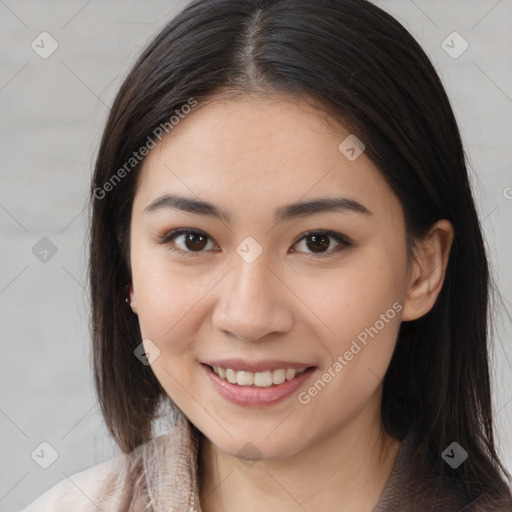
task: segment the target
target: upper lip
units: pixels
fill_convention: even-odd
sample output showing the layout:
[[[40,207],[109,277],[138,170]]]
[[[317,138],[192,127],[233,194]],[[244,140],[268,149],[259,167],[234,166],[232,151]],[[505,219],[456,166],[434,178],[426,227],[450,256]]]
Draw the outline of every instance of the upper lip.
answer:
[[[237,371],[261,372],[266,370],[270,370],[294,368],[295,369],[308,368],[315,365],[307,363],[277,360],[264,360],[256,362],[249,362],[245,360],[232,358],[233,359],[211,360],[203,363],[212,366],[218,366],[225,369],[232,369]]]

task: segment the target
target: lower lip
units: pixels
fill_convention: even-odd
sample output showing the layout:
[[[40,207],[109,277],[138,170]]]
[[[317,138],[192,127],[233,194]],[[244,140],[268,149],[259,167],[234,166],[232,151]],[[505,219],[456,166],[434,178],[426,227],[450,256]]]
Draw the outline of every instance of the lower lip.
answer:
[[[233,403],[244,406],[268,405],[276,403],[291,395],[295,391],[314,373],[316,367],[309,368],[302,374],[290,380],[287,380],[281,384],[266,387],[240,386],[236,384],[232,384],[216,375],[210,366],[204,364],[200,364],[210,379],[214,387],[219,393],[223,397]]]

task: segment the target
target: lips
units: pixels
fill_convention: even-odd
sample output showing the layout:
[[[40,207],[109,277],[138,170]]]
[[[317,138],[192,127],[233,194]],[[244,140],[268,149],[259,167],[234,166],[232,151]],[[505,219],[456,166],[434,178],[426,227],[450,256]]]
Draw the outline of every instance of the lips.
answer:
[[[278,384],[261,381],[259,385],[247,385],[230,382],[215,372],[212,366],[203,363],[199,366],[202,368],[207,379],[213,386],[217,393],[225,399],[237,405],[244,406],[268,406],[281,401],[290,396],[315,374],[316,370],[316,366],[308,366],[301,363],[291,363],[292,366],[298,366],[306,371],[297,374],[294,368],[293,370],[296,374],[293,378],[285,379],[283,383]],[[268,370],[269,366],[275,366],[275,360],[262,372],[254,373],[269,373],[279,372],[279,368],[272,371]],[[253,368],[262,368],[262,364],[259,363],[250,365]],[[245,373],[244,369],[239,371],[237,375]],[[247,368],[249,364],[244,362],[243,367]],[[280,360],[278,366],[284,363]],[[226,365],[226,360],[221,362]],[[290,362],[285,362],[284,364],[290,364]],[[268,365],[269,362],[263,363]]]

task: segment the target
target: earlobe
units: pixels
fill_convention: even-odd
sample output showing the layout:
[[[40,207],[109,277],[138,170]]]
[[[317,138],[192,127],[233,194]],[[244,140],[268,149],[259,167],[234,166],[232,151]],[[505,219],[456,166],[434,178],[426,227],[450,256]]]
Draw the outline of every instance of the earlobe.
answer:
[[[426,236],[418,242],[410,274],[402,319],[404,321],[414,320],[428,313],[434,305],[443,285],[454,236],[454,231],[450,221],[443,219],[435,223]]]
[[[132,283],[131,285],[130,283],[129,290],[129,296],[130,306],[132,310],[135,314],[138,314],[135,296]]]

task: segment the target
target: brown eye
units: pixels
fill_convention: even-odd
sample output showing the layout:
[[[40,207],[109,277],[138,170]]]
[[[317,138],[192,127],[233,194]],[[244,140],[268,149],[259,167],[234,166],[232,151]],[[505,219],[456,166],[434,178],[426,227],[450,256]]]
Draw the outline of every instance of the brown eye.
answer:
[[[308,232],[296,243],[299,244],[305,241],[306,250],[297,252],[304,252],[312,254],[317,254],[321,257],[330,255],[352,245],[345,237],[337,233],[325,231],[319,231],[315,232]],[[328,250],[332,244],[331,239],[338,243],[336,244],[332,250]]]
[[[168,245],[170,250],[188,256],[192,256],[206,252],[209,243],[213,244],[210,248],[218,251],[218,246],[211,241],[209,237],[205,233],[191,229],[182,228],[166,234],[160,239],[160,243]],[[317,231],[307,233],[293,245],[297,245],[305,241],[305,250],[297,251],[324,257],[329,256],[345,248],[353,245],[347,238],[340,234],[328,231]],[[330,249],[333,244],[333,239],[335,243],[334,247]],[[295,250],[290,251],[295,253]]]
[[[200,233],[191,232],[186,234],[184,239],[184,243],[187,248],[194,251],[198,250],[202,250],[207,245],[206,240],[207,242],[207,237]]]
[[[201,232],[189,229],[178,229],[167,234],[161,239],[161,243],[168,244],[170,249],[174,251],[187,254],[188,253],[199,253],[204,252],[204,250],[208,245],[208,241],[214,245],[206,234]]]
[[[308,242],[306,244],[308,248],[315,252],[319,252],[329,249],[330,241],[328,236],[323,234],[317,235],[312,234],[307,237]]]

